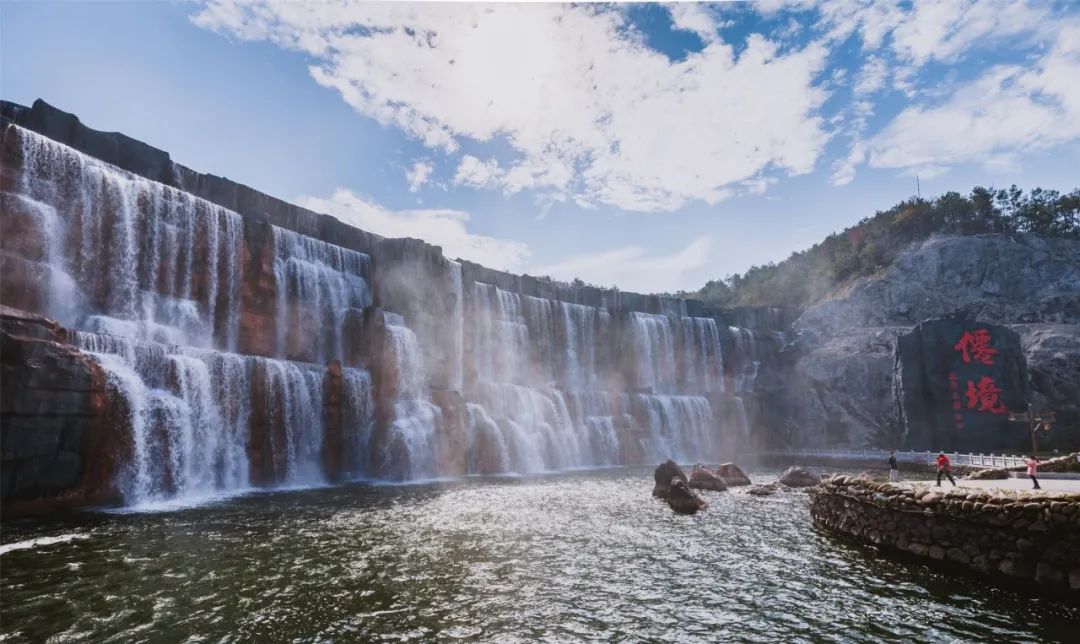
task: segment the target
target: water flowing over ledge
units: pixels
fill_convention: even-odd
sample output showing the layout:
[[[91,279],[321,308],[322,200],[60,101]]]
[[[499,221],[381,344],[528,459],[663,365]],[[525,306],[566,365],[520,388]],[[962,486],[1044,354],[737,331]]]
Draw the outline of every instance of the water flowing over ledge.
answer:
[[[300,212],[284,226],[266,222],[245,203],[244,214],[171,185],[201,185],[190,171],[177,165],[163,183],[117,167],[9,122],[3,131],[5,232],[0,258],[7,279],[0,303],[61,322],[57,336],[92,359],[103,374],[115,427],[102,429],[100,408],[79,414],[85,433],[110,446],[109,481],[93,483],[97,500],[138,507],[239,493],[257,487],[318,485],[349,478],[416,480],[479,474],[533,473],[664,460],[718,461],[751,440],[755,376],[763,352],[775,351],[784,339],[771,327],[764,334],[704,315],[690,315],[685,300],[559,286],[446,259],[439,249],[415,240],[385,239],[306,223]],[[52,495],[28,478],[25,489]]]

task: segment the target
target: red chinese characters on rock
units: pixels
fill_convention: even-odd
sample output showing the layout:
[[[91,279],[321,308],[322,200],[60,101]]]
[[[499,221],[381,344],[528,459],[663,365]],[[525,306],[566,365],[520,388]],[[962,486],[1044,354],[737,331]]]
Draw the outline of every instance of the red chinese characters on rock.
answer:
[[[990,376],[983,376],[976,382],[968,379],[966,393],[966,410],[982,413],[1004,414],[1008,411],[1000,398],[1002,390]],[[965,364],[995,365],[994,357],[999,351],[992,347],[992,337],[988,330],[984,328],[971,331],[965,331],[953,348],[959,355]],[[959,430],[963,427],[961,408],[958,392],[958,379],[955,372],[950,372],[949,377],[953,403],[954,419]]]
[[[1002,390],[996,384],[992,378],[984,376],[976,383],[969,380],[967,384],[967,408],[982,412],[989,412],[995,414],[1006,414],[1006,407],[999,399]]]
[[[985,365],[994,365],[994,355],[998,353],[997,349],[991,348],[991,335],[987,329],[978,329],[973,332],[965,332],[954,347],[955,350],[960,352],[964,363],[978,362]]]

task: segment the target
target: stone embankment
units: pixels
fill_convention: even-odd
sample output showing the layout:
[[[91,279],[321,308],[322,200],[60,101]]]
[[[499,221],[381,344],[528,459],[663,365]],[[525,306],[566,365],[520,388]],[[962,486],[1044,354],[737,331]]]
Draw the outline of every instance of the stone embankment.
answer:
[[[812,493],[811,512],[815,526],[847,535],[884,548],[902,551],[923,559],[947,562],[987,576],[1025,581],[1056,589],[1080,591],[1080,494],[990,492],[983,490],[951,489],[944,491],[922,487],[907,487],[858,477],[836,476],[825,479]]]

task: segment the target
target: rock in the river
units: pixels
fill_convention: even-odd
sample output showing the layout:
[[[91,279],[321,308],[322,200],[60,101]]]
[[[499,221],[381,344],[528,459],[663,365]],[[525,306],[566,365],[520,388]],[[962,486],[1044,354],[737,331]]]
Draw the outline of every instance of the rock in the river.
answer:
[[[773,494],[781,489],[780,483],[772,483],[768,484],[754,485],[746,493],[757,496],[768,496]]]
[[[728,487],[723,478],[713,471],[700,464],[696,464],[693,468],[689,481],[689,487],[695,489],[699,489],[715,491],[725,491]]]
[[[719,476],[723,479],[727,486],[742,486],[751,485],[751,481],[739,467],[733,463],[725,463],[720,465],[718,472]]]
[[[670,481],[667,501],[670,507],[676,512],[682,514],[695,514],[698,510],[707,508],[707,503],[690,490],[686,481],[677,477]]]
[[[655,485],[652,493],[654,497],[663,498],[667,498],[669,494],[669,489],[672,481],[676,479],[681,480],[684,484],[688,483],[688,479],[677,463],[669,459],[657,467],[654,473],[654,477]]]
[[[804,468],[796,466],[791,466],[781,476],[780,483],[789,487],[810,487],[820,484],[821,479],[819,475]]]

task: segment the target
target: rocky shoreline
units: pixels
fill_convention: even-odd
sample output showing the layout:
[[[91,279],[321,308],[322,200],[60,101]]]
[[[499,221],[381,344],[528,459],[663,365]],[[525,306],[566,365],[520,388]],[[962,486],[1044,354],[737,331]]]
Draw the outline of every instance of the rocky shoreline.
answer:
[[[931,562],[947,562],[990,577],[1025,581],[1050,589],[1080,591],[1080,494],[1014,492],[958,489],[943,491],[923,486],[907,486],[875,481],[865,477],[835,476],[824,479],[811,493],[811,513],[815,526],[852,537],[865,543],[906,553]]]

